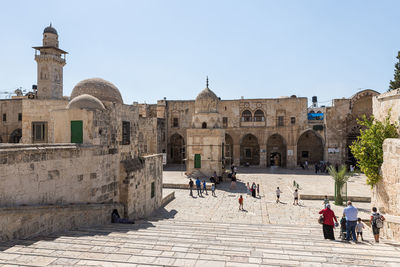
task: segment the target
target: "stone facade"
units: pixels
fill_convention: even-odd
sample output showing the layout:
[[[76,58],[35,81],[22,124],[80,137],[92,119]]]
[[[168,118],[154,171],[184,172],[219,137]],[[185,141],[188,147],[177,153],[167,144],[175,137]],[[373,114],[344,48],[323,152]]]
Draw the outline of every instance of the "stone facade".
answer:
[[[70,97],[62,97],[62,67],[65,62],[61,57],[62,52],[58,47],[58,35],[56,30],[50,26],[44,30],[43,47],[34,47],[41,54],[35,56],[38,66],[38,92],[33,98],[15,99],[0,101],[0,109],[10,117],[19,114],[17,123],[15,120],[2,122],[0,131],[1,137],[10,140],[9,131],[15,128],[20,129],[20,144],[0,144],[0,207],[7,207],[4,218],[0,221],[1,226],[7,225],[8,221],[25,219],[34,226],[28,226],[23,222],[8,226],[0,231],[2,238],[22,238],[37,234],[69,229],[76,226],[89,225],[96,220],[87,216],[99,216],[99,222],[108,221],[112,212],[102,207],[100,213],[86,211],[85,205],[110,204],[123,207],[119,214],[130,219],[144,218],[162,205],[162,155],[156,154],[160,149],[158,145],[162,139],[163,120],[153,117],[139,118],[139,105],[125,105],[117,87],[111,83],[100,78],[85,79],[75,86]],[[65,209],[60,213],[49,214],[45,212],[55,212],[51,205],[61,205],[65,206],[78,204],[83,208],[75,210]],[[154,138],[147,143],[149,151],[143,149],[143,136]],[[30,209],[29,216],[25,218],[21,212]],[[41,220],[39,215],[50,221]],[[104,214],[109,212],[107,221]],[[19,209],[22,204],[27,209]],[[44,206],[39,211],[37,205]],[[37,209],[38,215],[32,215]]]
[[[400,166],[400,139],[385,139],[383,146],[383,163],[381,168],[382,174],[382,179],[374,186],[372,200],[373,205],[377,207],[379,211],[385,214],[386,219],[385,226],[383,229],[384,235],[389,238],[400,240]],[[375,118],[383,121],[390,112],[392,122],[400,123],[400,89],[396,89],[382,94],[373,98],[373,113]]]
[[[221,118],[221,128],[225,131],[224,146],[224,154],[219,160],[224,162],[225,168],[231,164],[240,165],[246,164],[264,167],[269,166],[277,166],[293,168],[306,161],[311,164],[322,160],[335,164],[355,164],[355,160],[348,147],[356,138],[360,129],[356,120],[364,114],[368,116],[372,115],[372,96],[379,94],[372,90],[364,90],[347,99],[334,99],[331,107],[308,107],[307,98],[294,96],[271,99],[255,99],[219,100],[217,106],[218,113]],[[188,130],[193,127],[193,119],[195,115],[195,101],[164,100],[159,101],[153,110],[157,110],[157,117],[165,119],[166,126],[167,144],[166,150],[168,163],[176,163],[183,164],[184,160],[189,160],[194,156],[188,154]],[[319,117],[310,117],[310,114],[323,114]]]
[[[22,99],[15,99],[5,100],[1,99],[0,102],[0,143],[18,143],[22,136]]]

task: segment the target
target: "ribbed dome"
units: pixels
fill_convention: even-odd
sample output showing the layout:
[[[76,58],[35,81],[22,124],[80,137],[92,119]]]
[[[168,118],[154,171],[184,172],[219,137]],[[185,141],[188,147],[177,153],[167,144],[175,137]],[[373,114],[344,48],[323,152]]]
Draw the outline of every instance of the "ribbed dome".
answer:
[[[52,33],[58,35],[58,34],[55,28],[54,29],[50,23],[50,26],[46,27],[43,32],[44,33]]]
[[[218,112],[217,109],[219,99],[216,94],[207,87],[205,89],[200,92],[196,98],[195,103],[195,113],[213,113]]]
[[[105,108],[103,104],[100,100],[93,96],[87,94],[83,94],[83,95],[78,96],[71,100],[68,105],[67,108],[69,109],[73,108],[88,109],[95,109],[104,110]]]
[[[80,95],[87,94],[93,96],[103,102],[106,101],[124,104],[120,93],[117,87],[112,83],[100,78],[90,78],[92,79],[87,79],[79,82],[74,88],[71,94],[71,100]]]
[[[218,101],[218,98],[216,94],[211,90],[207,87],[205,89],[200,92],[196,98],[196,102],[197,100],[206,99],[217,99]]]

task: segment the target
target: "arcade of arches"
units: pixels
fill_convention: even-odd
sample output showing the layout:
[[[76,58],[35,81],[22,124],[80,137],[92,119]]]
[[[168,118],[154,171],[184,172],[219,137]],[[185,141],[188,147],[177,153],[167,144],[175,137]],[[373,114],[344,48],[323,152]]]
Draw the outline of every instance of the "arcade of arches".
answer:
[[[318,162],[323,160],[324,150],[322,139],[312,130],[308,130],[301,135],[298,140],[297,145],[297,164],[303,163],[306,161],[311,164]]]
[[[171,136],[170,141],[169,147],[170,157],[170,162],[168,163],[177,163],[182,164],[184,159],[185,159],[185,143],[184,138],[180,135],[176,133]]]
[[[251,134],[246,134],[242,139],[242,141],[240,145],[240,164],[243,165],[259,165],[260,163],[260,148],[257,137]]]
[[[284,139],[281,135],[277,134],[274,134],[268,138],[267,145],[267,166],[275,166],[286,167],[286,143]]]

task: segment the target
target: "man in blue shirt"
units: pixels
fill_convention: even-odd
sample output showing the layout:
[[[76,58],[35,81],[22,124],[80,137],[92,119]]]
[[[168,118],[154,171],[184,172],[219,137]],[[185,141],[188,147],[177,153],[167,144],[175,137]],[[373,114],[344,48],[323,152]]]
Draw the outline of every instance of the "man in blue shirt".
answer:
[[[358,215],[358,209],[353,206],[351,201],[347,201],[347,206],[344,210],[344,214],[346,218],[346,240],[349,241],[350,239],[350,233],[353,237],[353,239],[356,243],[356,235],[355,228],[357,223]]]
[[[198,196],[202,196],[201,187],[201,182],[199,178],[200,177],[197,177],[196,182],[196,188],[197,190]]]

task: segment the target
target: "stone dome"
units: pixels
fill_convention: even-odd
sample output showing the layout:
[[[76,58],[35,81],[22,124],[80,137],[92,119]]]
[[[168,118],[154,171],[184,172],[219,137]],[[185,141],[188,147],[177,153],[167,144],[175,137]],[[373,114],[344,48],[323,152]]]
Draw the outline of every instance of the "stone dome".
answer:
[[[196,98],[195,103],[195,112],[198,113],[218,112],[217,109],[219,99],[215,93],[207,87],[205,89],[200,92]]]
[[[100,100],[95,97],[91,95],[85,94],[81,95],[80,95],[72,99],[69,103],[67,107],[69,109],[73,108],[88,109],[95,109],[104,110],[105,108],[103,104]]]
[[[81,80],[73,89],[71,96],[71,100],[80,95],[87,94],[93,96],[103,102],[106,101],[123,104],[123,101],[120,93],[117,87],[112,83],[100,78],[90,78],[92,79]]]
[[[55,28],[53,28],[51,24],[45,28],[43,32],[43,34],[46,33],[52,33],[58,35],[58,34]]]

